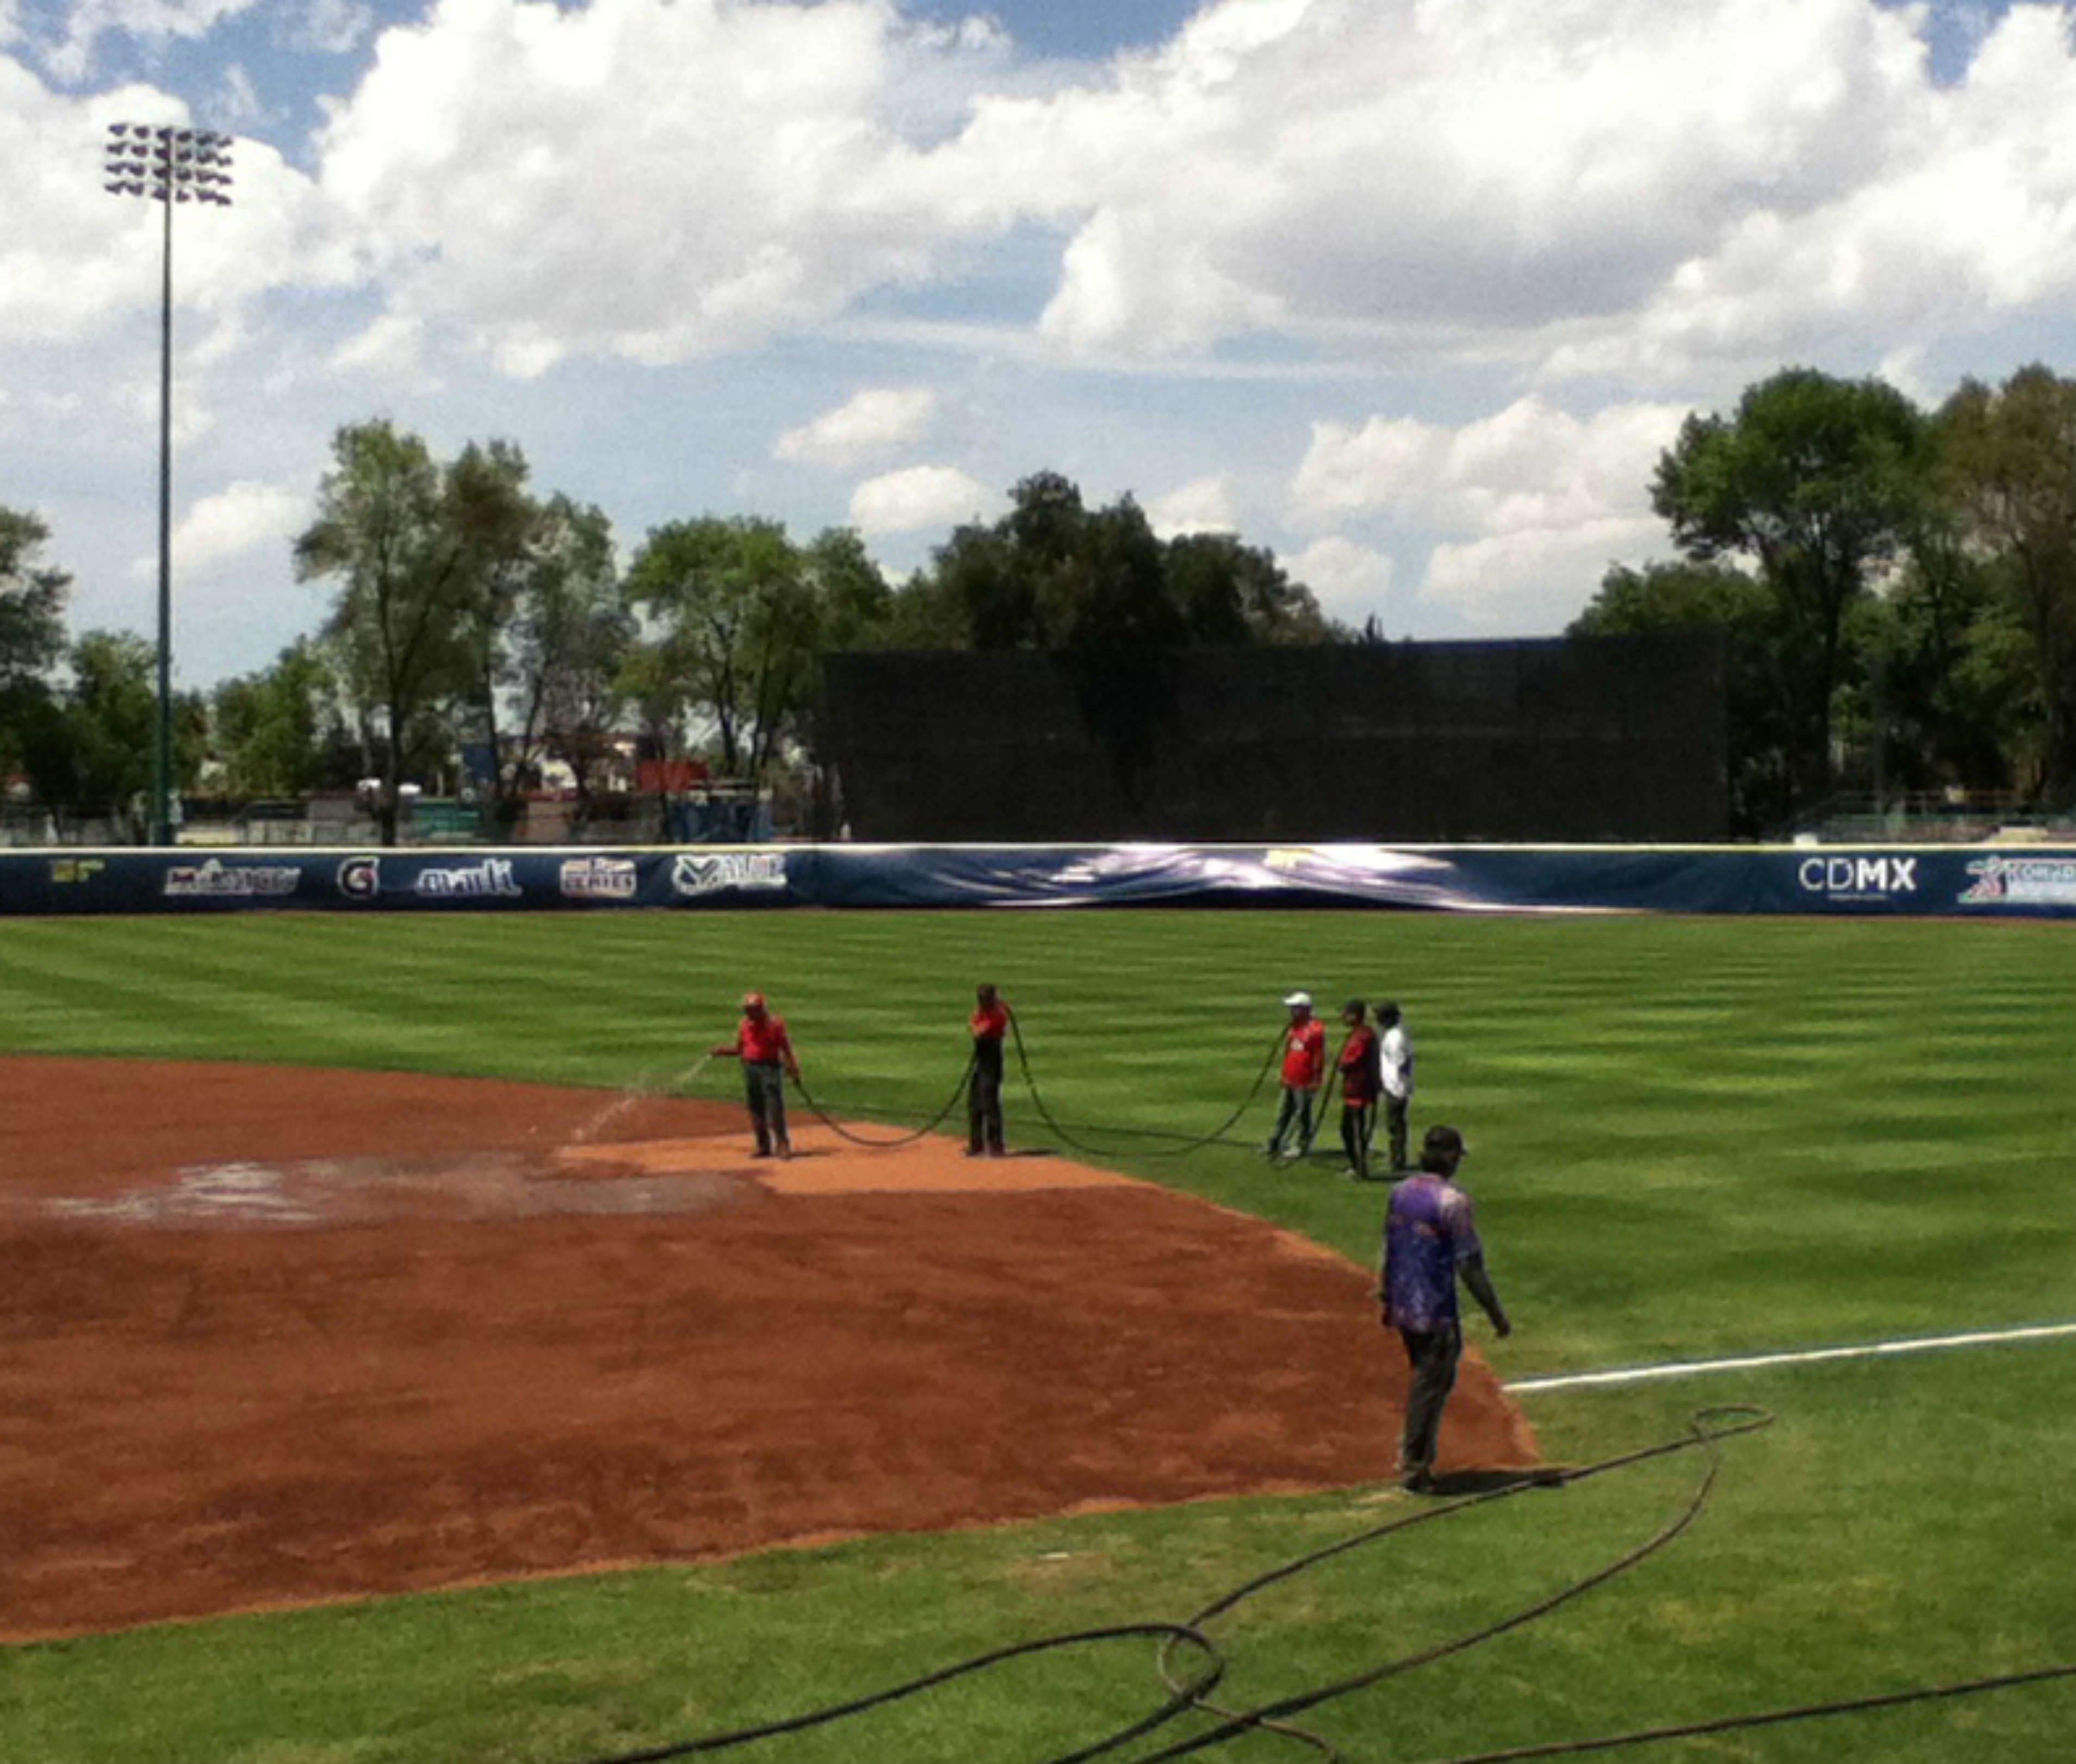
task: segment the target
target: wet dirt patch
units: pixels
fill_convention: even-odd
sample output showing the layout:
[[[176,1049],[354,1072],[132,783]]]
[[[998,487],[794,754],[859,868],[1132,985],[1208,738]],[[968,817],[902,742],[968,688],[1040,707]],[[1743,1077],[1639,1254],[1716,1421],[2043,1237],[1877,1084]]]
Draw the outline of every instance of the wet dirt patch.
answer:
[[[568,1161],[557,1156],[488,1152],[411,1160],[367,1157],[269,1162],[245,1160],[176,1169],[161,1179],[109,1193],[44,1194],[24,1202],[0,1191],[0,1207],[60,1222],[181,1230],[284,1229],[423,1220],[488,1220],[584,1215],[627,1217],[695,1213],[747,1202],[758,1192],[749,1176],[721,1170],[655,1175],[624,1160],[592,1159],[572,1174]]]

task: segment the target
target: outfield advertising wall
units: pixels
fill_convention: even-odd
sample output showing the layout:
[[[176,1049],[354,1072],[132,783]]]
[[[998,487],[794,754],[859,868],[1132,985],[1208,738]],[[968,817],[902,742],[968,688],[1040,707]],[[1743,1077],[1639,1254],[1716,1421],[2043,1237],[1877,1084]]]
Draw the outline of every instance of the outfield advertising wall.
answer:
[[[1405,847],[1331,843],[1314,845],[907,846],[826,845],[686,849],[293,851],[258,848],[201,852],[110,849],[0,854],[0,915],[74,915],[287,910],[455,911],[788,907],[1364,907],[1468,911],[1724,913],[2076,919],[2076,847],[1816,848]]]

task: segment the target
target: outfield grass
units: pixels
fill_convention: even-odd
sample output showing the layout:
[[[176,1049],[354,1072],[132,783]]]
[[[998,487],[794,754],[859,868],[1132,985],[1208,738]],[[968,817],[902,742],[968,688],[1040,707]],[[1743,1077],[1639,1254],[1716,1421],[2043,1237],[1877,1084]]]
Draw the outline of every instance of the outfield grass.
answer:
[[[1254,1081],[1289,987],[1401,999],[1421,1052],[1417,1119],[1461,1125],[1494,1275],[1519,1327],[1484,1350],[1503,1376],[2076,1319],[2076,937],[2056,925],[1596,919],[1561,921],[1376,914],[978,912],[0,921],[0,1048],[15,1051],[359,1065],[617,1086],[681,1079],[752,984],[773,994],[824,1102],[897,1116],[932,1113],[959,1077],[971,982],[994,978],[1015,1007],[1053,1111],[1065,1121],[1192,1132],[1215,1125]],[[0,1653],[0,1758],[575,1759],[778,1715],[1049,1629],[1183,1615],[1262,1567],[1404,1509],[1396,1492],[1374,1488],[1322,1499],[1224,1503],[222,1622]],[[1534,1627],[1309,1716],[1354,1760],[1411,1759],[2076,1662],[2076,1348],[2062,1341],[1527,1398],[1550,1455],[1582,1462],[1667,1436],[1701,1403],[1758,1401],[1779,1415],[1772,1431],[1732,1444],[1715,1502],[1667,1553]],[[1555,1492],[1521,1496],[1351,1555],[1239,1610],[1219,1626],[1235,1658],[1227,1700],[1260,1700],[1339,1676],[1525,1604],[1637,1542],[1676,1508],[1696,1466],[1676,1459]],[[1136,1644],[1034,1661],[842,1729],[739,1754],[847,1761],[1036,1758],[1144,1710],[1158,1687]],[[2065,1760],[2076,1693],[2064,1685],[1626,1754],[1685,1759]],[[1273,1218],[1367,1262],[1381,1192],[1262,1164],[1239,1144],[1160,1159],[1154,1139],[1099,1135],[1115,1165]],[[1205,1753],[1214,1759],[1305,1757],[1288,1741],[1256,1737]],[[1012,1085],[1011,1138],[1042,1139]],[[692,1087],[727,1096],[728,1073],[706,1070]]]

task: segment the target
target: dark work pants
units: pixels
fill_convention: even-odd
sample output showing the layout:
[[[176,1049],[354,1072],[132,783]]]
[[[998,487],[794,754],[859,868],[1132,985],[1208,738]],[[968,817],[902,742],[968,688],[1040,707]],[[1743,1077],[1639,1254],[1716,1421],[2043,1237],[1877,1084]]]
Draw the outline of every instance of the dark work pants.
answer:
[[[1463,1347],[1460,1325],[1451,1323],[1433,1330],[1399,1330],[1412,1372],[1398,1467],[1401,1476],[1432,1473],[1443,1412],[1454,1384]]]
[[[976,1060],[969,1085],[969,1152],[975,1156],[985,1152],[999,1156],[1005,1150],[1005,1132],[1002,1106],[1003,1072],[999,1062],[992,1066],[985,1059]]]
[[[790,1149],[785,1107],[783,1067],[779,1062],[758,1063],[745,1060],[743,1067],[745,1083],[745,1100],[759,1155]]]
[[[1309,1146],[1314,1135],[1314,1092],[1287,1085],[1283,1089],[1275,1125],[1265,1149],[1272,1154],[1281,1152],[1289,1135],[1293,1150],[1302,1152]]]
[[[1408,1113],[1410,1098],[1393,1097],[1387,1091],[1381,1100],[1389,1134],[1392,1168],[1393,1172],[1405,1172],[1408,1168]]]
[[[1372,1105],[1367,1103],[1343,1103],[1340,1127],[1342,1141],[1351,1171],[1359,1177],[1368,1177],[1368,1162],[1375,1111]]]

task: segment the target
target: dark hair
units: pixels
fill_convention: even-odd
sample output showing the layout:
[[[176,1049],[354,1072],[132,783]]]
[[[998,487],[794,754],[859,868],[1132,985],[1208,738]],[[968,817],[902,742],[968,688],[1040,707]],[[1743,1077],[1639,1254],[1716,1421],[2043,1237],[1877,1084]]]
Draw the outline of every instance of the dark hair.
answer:
[[[1350,999],[1343,1007],[1342,1014],[1343,1017],[1354,1016],[1360,1021],[1366,1015],[1367,1007],[1364,999]]]
[[[1395,1024],[1401,1020],[1401,1013],[1399,1006],[1395,1002],[1384,1002],[1378,1007],[1376,1015],[1379,1023],[1389,1026]]]
[[[1452,1126],[1436,1123],[1426,1130],[1422,1141],[1422,1168],[1431,1173],[1447,1173],[1439,1166],[1462,1157],[1465,1152],[1464,1143],[1459,1131]]]

